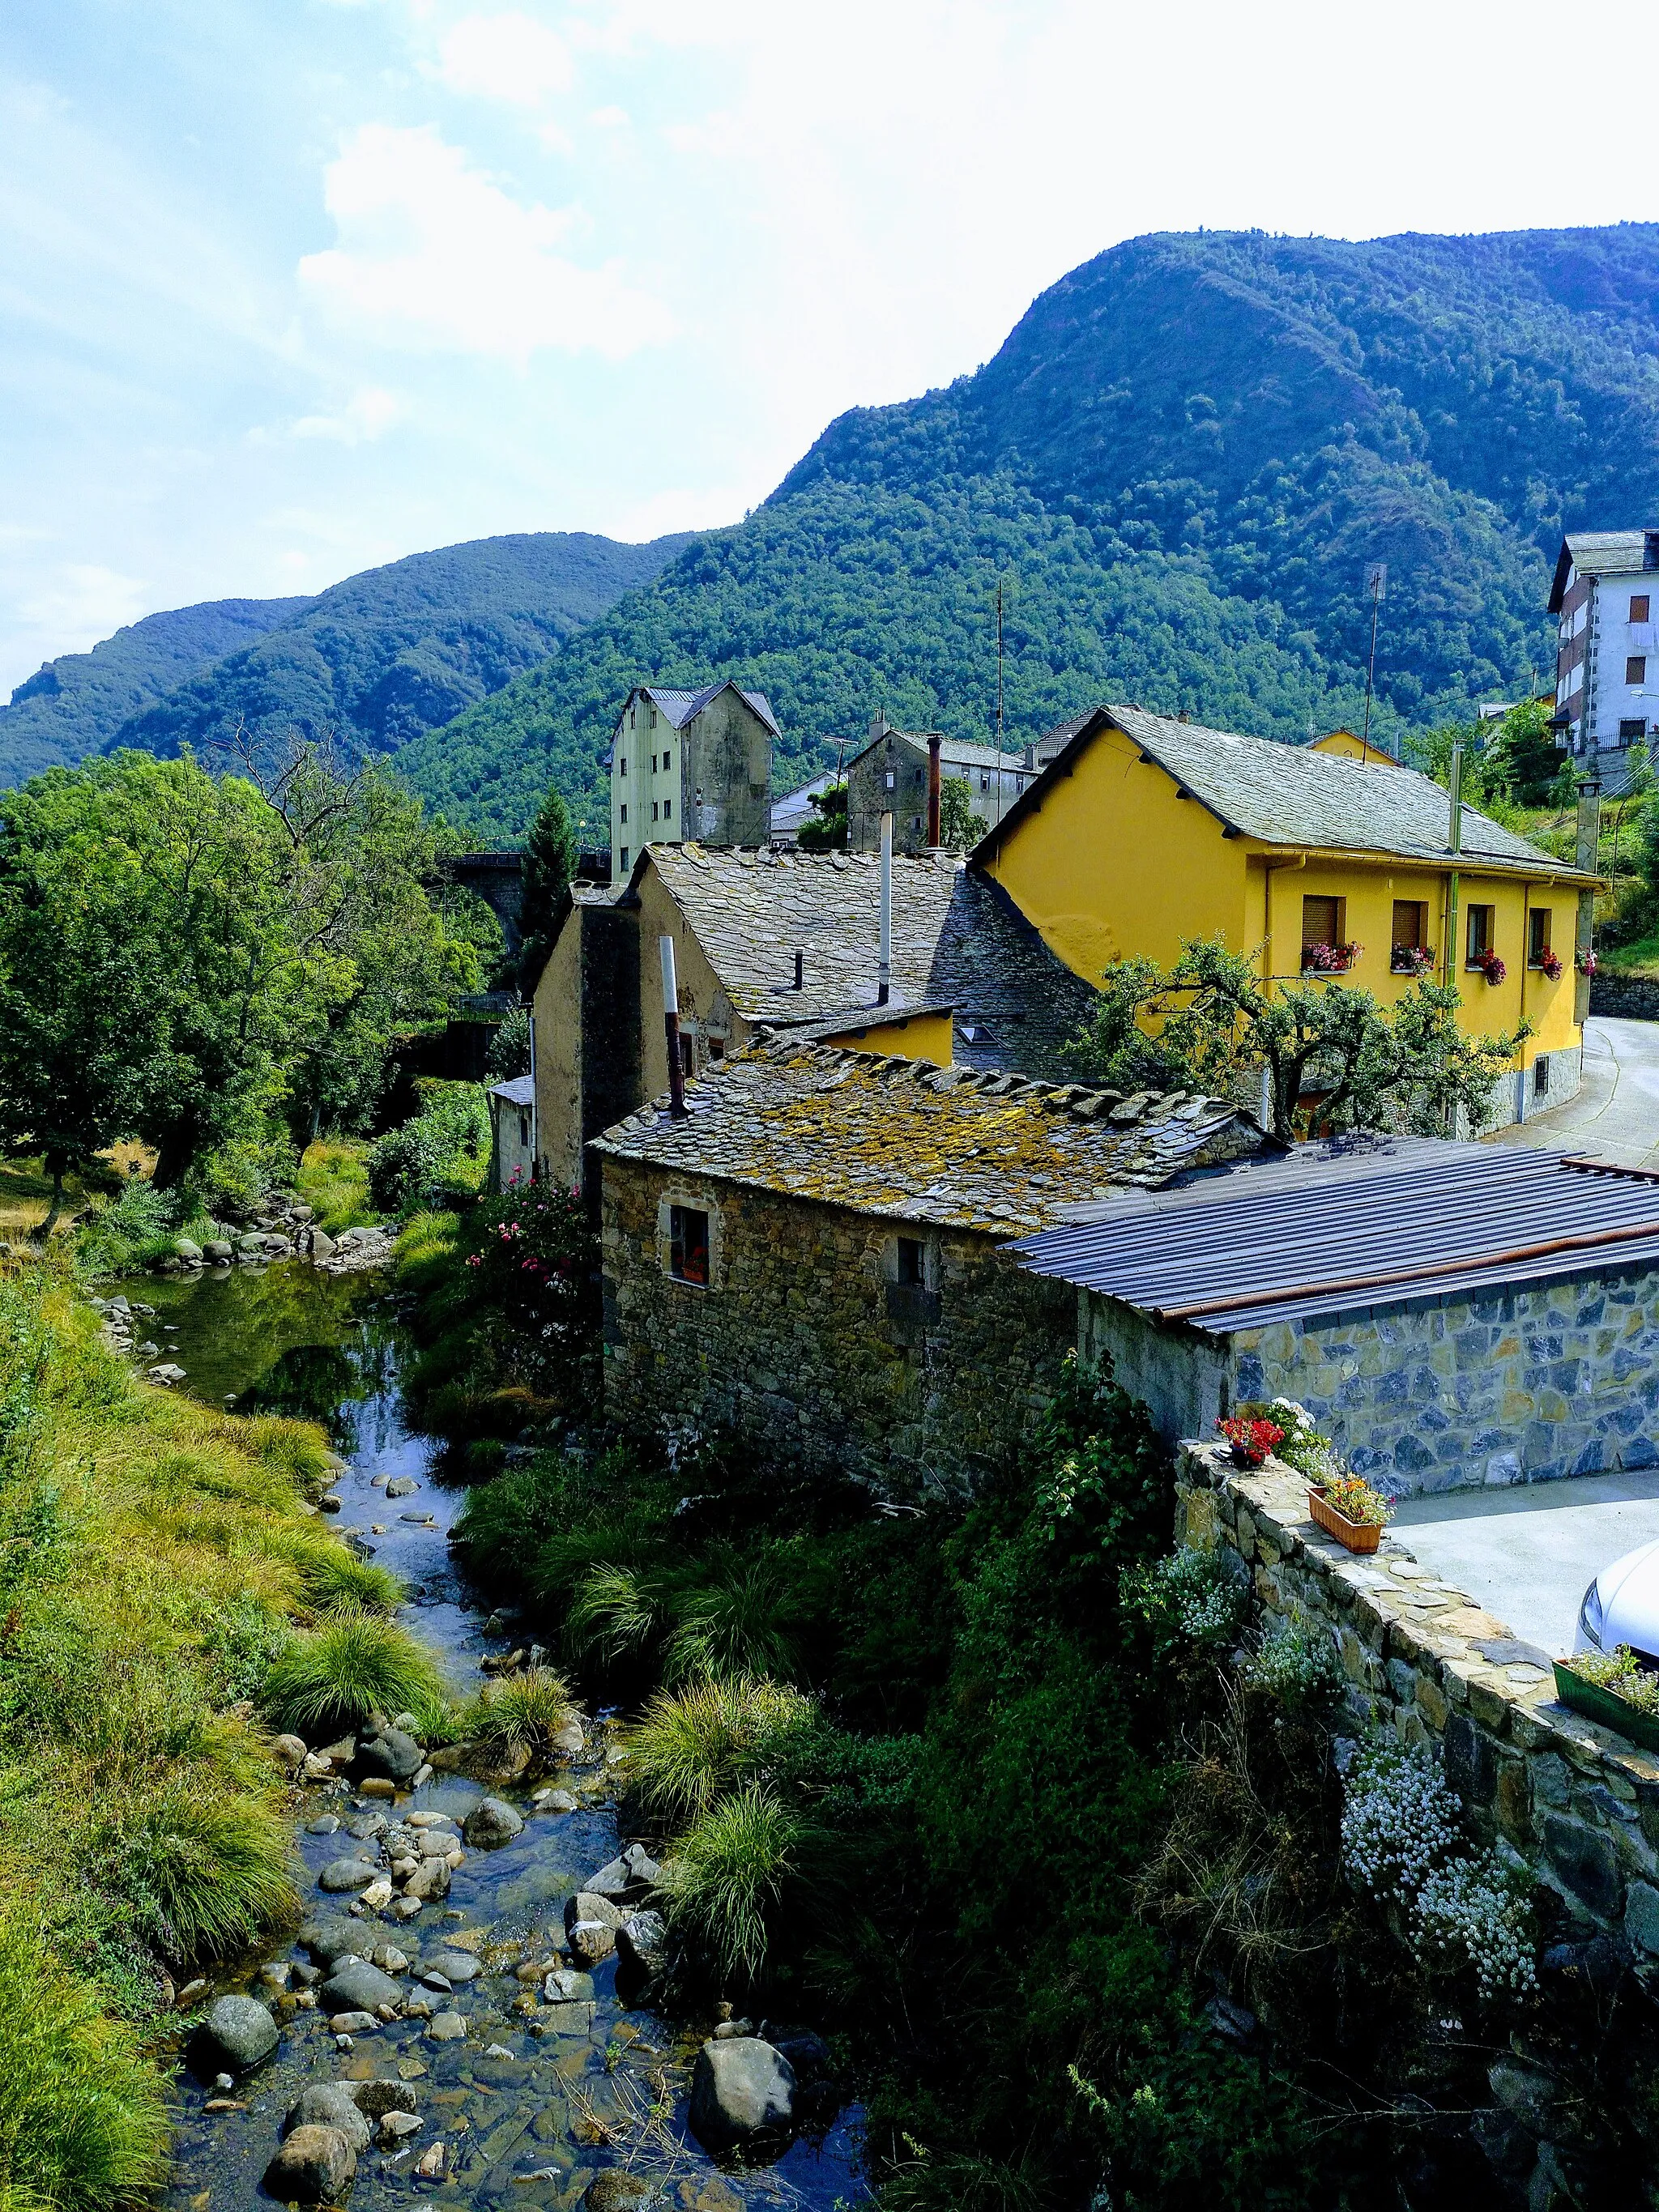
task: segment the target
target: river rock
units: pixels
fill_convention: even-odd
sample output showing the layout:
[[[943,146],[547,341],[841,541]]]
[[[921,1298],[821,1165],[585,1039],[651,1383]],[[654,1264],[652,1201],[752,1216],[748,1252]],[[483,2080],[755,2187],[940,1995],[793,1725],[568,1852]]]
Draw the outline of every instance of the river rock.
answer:
[[[446,2011],[434,2015],[428,2024],[425,2033],[432,2040],[442,2042],[464,2039],[467,2032],[467,2022],[465,2017],[453,2011]]]
[[[633,1844],[590,1877],[585,1887],[586,1892],[611,1899],[613,1902],[635,1901],[653,1889],[660,1881],[660,1868],[637,1843]]]
[[[417,2111],[419,2100],[413,2086],[400,2081],[371,2080],[346,2084],[359,2110],[369,2121],[376,2121],[387,2112],[398,2110],[411,2112]]]
[[[337,2128],[356,2152],[368,2147],[371,2130],[352,2093],[353,2086],[343,2082],[320,2082],[307,2086],[289,2110],[282,2126],[284,2137],[303,2126]]]
[[[374,2012],[382,2004],[398,2004],[404,1993],[399,1983],[361,1956],[343,1961],[319,1990],[319,1997],[331,2009],[341,2011],[357,2009]]]
[[[585,1747],[585,1741],[580,1723],[573,1720],[554,1734],[550,1740],[552,1747],[562,1756],[568,1758],[580,1757]]]
[[[264,2175],[264,2188],[281,2203],[322,2203],[336,2199],[356,2173],[356,2152],[345,2133],[333,2125],[307,2124],[298,2127],[283,2142]]]
[[[428,1964],[428,1971],[440,1972],[452,1986],[463,1986],[478,1979],[483,1970],[479,1960],[470,1954],[447,1950],[439,1953]]]
[[[525,1823],[516,1809],[500,1797],[486,1796],[466,1815],[462,1832],[466,1842],[477,1848],[493,1849],[509,1843],[521,1832]]]
[[[283,1734],[275,1738],[272,1746],[273,1753],[290,1771],[297,1771],[303,1765],[307,1755],[307,1747],[301,1737],[290,1734]]]
[[[371,1931],[361,1922],[340,1916],[321,1917],[307,1922],[301,1929],[298,1940],[318,1964],[331,1972],[338,1961],[346,1956],[361,1957],[372,1942]]]
[[[615,1934],[616,1947],[620,1958],[648,1975],[656,1973],[662,1967],[666,1929],[662,1914],[649,1910],[632,1913],[623,1920]]]
[[[276,2050],[280,2034],[274,2017],[264,2004],[246,1995],[234,1994],[222,1996],[211,2006],[198,2034],[198,2064],[204,2074],[225,2069],[235,2073],[246,2072],[263,2063]]]
[[[422,1903],[447,1896],[451,1885],[452,1871],[447,1857],[423,1856],[416,1869],[409,1877],[404,1886],[403,1903],[415,1905],[417,1910]]]
[[[359,1741],[357,1757],[362,1765],[368,1772],[395,1784],[407,1782],[419,1768],[423,1756],[420,1745],[412,1736],[394,1727],[385,1727]]]
[[[322,1868],[318,1877],[319,1886],[325,1892],[336,1893],[362,1893],[376,1880],[378,1869],[367,1859],[342,1857],[330,1862]]]
[[[560,1815],[575,1812],[578,1808],[578,1801],[572,1792],[561,1788],[550,1788],[537,1793],[533,1803],[533,1809],[537,1814]]]
[[[390,1500],[415,1494],[421,1486],[414,1478],[408,1476],[400,1476],[389,1480],[386,1486],[386,1495]]]
[[[202,1248],[204,1258],[216,1265],[227,1264],[234,1257],[234,1248],[228,1240],[216,1238],[205,1243]]]
[[[178,1257],[187,1262],[199,1263],[204,1256],[203,1248],[189,1238],[182,1236],[175,1238],[173,1249]]]
[[[613,1930],[619,1927],[624,1916],[617,1905],[608,1898],[587,1890],[581,1890],[566,1900],[563,1915],[567,1934],[580,1923],[594,1923]]]
[[[597,2175],[580,2201],[583,2212],[641,2212],[665,2202],[654,2182],[637,2174],[613,2167]]]
[[[771,2045],[754,2037],[707,2041],[699,2053],[693,2073],[690,2115],[691,2130],[706,2150],[718,2155],[745,2145],[757,2136],[774,2135],[788,2128],[793,2118],[796,2084],[793,2070],[787,2058]]]
[[[342,2011],[332,2015],[329,2021],[331,2031],[349,2047],[350,2039],[357,2033],[372,2032],[381,2024],[374,2013],[359,2008]]]

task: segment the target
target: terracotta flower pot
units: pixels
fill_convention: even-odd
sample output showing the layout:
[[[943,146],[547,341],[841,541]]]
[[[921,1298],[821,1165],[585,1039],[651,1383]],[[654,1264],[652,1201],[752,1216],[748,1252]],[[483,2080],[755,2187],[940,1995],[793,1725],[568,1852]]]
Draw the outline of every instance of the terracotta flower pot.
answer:
[[[1353,1522],[1336,1510],[1320,1492],[1310,1490],[1309,1493],[1310,1516],[1352,1553],[1364,1554],[1375,1553],[1379,1547],[1382,1530],[1379,1524]]]

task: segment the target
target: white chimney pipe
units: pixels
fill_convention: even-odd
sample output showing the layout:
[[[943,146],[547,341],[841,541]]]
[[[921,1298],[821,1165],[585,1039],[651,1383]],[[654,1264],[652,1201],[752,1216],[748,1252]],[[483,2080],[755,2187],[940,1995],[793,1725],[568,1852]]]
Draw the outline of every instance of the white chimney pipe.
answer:
[[[892,863],[893,814],[885,811],[880,816],[880,930],[878,1004],[889,1003],[890,982]]]
[[[671,1112],[674,1118],[684,1118],[687,1112],[684,1096],[684,1079],[678,1008],[678,988],[673,937],[665,934],[659,938],[665,1040],[670,1086]]]

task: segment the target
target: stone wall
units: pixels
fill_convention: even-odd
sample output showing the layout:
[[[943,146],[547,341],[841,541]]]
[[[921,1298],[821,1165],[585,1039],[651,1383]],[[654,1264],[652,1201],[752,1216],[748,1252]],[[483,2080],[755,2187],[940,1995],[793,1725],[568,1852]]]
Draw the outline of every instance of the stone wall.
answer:
[[[1237,1332],[1231,1339],[1232,1401],[1284,1395],[1304,1403],[1355,1469],[1396,1495],[1659,1465],[1659,1270],[1637,1266],[1564,1283],[1518,1291],[1491,1290]]]
[[[1594,1015],[1615,1018],[1659,1021],[1659,979],[1619,975],[1602,970],[1589,980],[1589,1011]]]
[[[1659,1761],[1559,1704],[1547,1655],[1514,1638],[1503,1624],[1423,1569],[1406,1546],[1388,1537],[1372,1560],[1350,1555],[1306,1517],[1306,1483],[1276,1461],[1247,1474],[1233,1468],[1223,1449],[1189,1443],[1177,1453],[1177,1540],[1201,1549],[1231,1548],[1247,1566],[1261,1612],[1328,1636],[1346,1678],[1346,1704],[1355,1727],[1377,1726],[1409,1745],[1437,1747],[1477,1837],[1510,1846],[1581,1921],[1628,1940],[1647,1979],[1659,1958]]]
[[[988,1237],[902,1221],[609,1158],[604,1162],[603,1241],[607,1411],[616,1419],[726,1425],[754,1437],[772,1454],[813,1471],[852,1473],[900,1496],[956,1485],[1009,1449],[1051,1395],[1076,1326],[1074,1292],[1014,1266]],[[667,1269],[667,1208],[692,1205],[710,1214],[713,1264],[708,1289],[675,1280]],[[924,1240],[927,1281],[914,1288],[896,1280],[899,1233]]]

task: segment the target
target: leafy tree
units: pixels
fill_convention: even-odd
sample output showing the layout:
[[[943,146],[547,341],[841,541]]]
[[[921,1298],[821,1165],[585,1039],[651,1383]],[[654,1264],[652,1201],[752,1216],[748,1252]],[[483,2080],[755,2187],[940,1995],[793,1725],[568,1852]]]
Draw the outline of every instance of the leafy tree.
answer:
[[[552,946],[561,908],[577,866],[577,842],[563,799],[556,784],[548,784],[526,838],[523,859],[523,887],[520,913],[521,952],[517,972],[520,991],[526,999],[532,996]]]
[[[1487,775],[1513,803],[1528,807],[1547,804],[1563,767],[1563,755],[1548,725],[1553,702],[1547,697],[1520,701],[1502,720],[1487,752]]]
[[[531,1018],[528,1009],[521,1006],[512,1010],[500,1024],[486,1059],[486,1072],[497,1083],[524,1076],[532,1073],[532,1046]]]
[[[985,825],[972,809],[970,786],[965,780],[945,776],[941,781],[940,839],[943,848],[957,853],[969,850],[984,832]]]
[[[799,849],[811,854],[848,849],[848,787],[845,781],[828,785],[823,792],[810,794],[815,817],[802,823],[797,836]]]
[[[1100,1002],[1067,1049],[1079,1076],[1121,1089],[1180,1089],[1233,1095],[1267,1070],[1273,1133],[1292,1141],[1304,1096],[1314,1093],[1318,1122],[1334,1130],[1387,1127],[1400,1119],[1423,1133],[1442,1133],[1460,1107],[1475,1129],[1492,1114],[1491,1090],[1531,1029],[1498,1037],[1468,1036],[1457,1025],[1458,994],[1450,988],[1422,981],[1389,1013],[1370,993],[1338,984],[1264,985],[1258,955],[1230,953],[1218,939],[1185,941],[1179,959],[1167,971],[1144,957],[1115,963],[1104,972]]]

